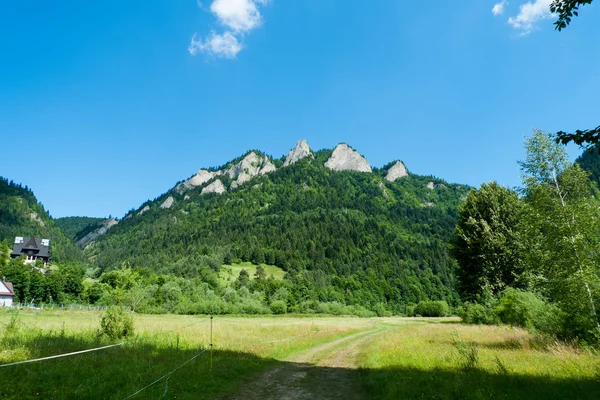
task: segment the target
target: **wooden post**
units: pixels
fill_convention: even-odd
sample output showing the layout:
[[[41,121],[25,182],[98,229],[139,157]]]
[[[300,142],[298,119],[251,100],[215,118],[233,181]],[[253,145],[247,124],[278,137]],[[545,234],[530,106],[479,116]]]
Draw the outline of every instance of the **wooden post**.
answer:
[[[213,316],[211,316],[210,319],[210,371],[212,371],[212,366],[213,344]]]

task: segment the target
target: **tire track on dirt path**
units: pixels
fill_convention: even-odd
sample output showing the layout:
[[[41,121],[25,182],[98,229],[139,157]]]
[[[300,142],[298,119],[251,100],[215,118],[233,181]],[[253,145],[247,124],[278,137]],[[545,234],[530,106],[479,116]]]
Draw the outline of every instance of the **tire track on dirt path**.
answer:
[[[286,359],[279,365],[263,373],[249,384],[242,386],[238,392],[222,398],[240,400],[244,399],[255,400],[285,399],[283,400],[333,399],[356,400],[361,399],[361,391],[356,362],[361,346],[377,335],[390,329],[383,326],[372,329],[364,330],[311,348],[291,356]]]

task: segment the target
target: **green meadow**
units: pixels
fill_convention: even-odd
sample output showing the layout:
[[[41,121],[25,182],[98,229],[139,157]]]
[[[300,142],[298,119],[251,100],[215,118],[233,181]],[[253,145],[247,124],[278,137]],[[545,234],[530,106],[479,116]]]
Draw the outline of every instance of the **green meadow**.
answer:
[[[210,351],[211,321],[208,316],[135,315],[135,335],[123,345],[89,353],[0,368],[0,397],[4,399],[63,399],[78,398],[101,399],[124,399],[183,364],[181,368],[135,396],[141,399],[175,398],[179,399],[292,398],[343,398],[388,399],[409,398],[466,399],[566,399],[600,399],[600,357],[596,351],[533,336],[523,330],[504,326],[474,326],[461,324],[457,318],[366,318],[301,316],[293,317],[215,317],[212,321],[213,352]],[[21,310],[16,319],[13,312],[0,311],[0,364],[89,349],[114,343],[98,335],[100,312]]]

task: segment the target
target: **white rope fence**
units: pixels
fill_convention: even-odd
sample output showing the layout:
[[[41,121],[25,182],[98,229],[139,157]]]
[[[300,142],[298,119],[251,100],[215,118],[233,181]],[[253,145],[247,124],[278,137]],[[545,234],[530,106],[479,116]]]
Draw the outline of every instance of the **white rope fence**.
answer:
[[[65,357],[88,353],[115,347],[121,346],[127,343],[135,341],[137,339],[132,339],[134,340],[125,341],[118,343],[85,350],[78,351],[56,355],[50,356],[27,360],[20,361],[4,364],[0,364],[0,368],[28,363],[36,362]],[[204,318],[194,323],[178,328],[169,331],[157,333],[156,336],[164,335],[171,333],[197,325],[209,319],[208,318]]]
[[[123,399],[126,400],[132,398],[143,391],[159,382],[167,377],[167,381],[170,376],[175,372],[201,355],[207,351],[206,348],[195,355],[166,374],[132,394]],[[167,385],[163,394],[163,398],[166,393],[168,386]]]
[[[96,348],[84,350],[68,353],[57,355],[39,358],[21,361],[5,364],[0,364],[0,367],[4,367],[22,364],[35,362],[64,357],[82,354],[106,349],[123,345],[128,342],[122,342],[115,344],[109,345]]]

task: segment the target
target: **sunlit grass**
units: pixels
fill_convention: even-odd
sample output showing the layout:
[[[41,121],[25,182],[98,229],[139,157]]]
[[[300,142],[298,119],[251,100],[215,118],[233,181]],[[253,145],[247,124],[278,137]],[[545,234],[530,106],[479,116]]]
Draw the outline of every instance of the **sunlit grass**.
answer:
[[[397,329],[385,332],[362,348],[360,365],[363,370],[363,377],[368,387],[381,398],[412,398],[418,396],[437,398],[455,398],[461,393],[461,398],[544,398],[549,394],[539,391],[544,387],[557,393],[550,398],[600,398],[600,358],[596,350],[586,350],[558,342],[538,339],[523,330],[509,327],[485,326],[471,326],[459,324],[419,324],[397,325]],[[596,392],[589,392],[588,387],[596,387]]]
[[[252,281],[254,278],[257,266],[249,262],[245,262],[240,264],[222,265],[219,274],[220,281],[225,285],[229,284],[237,280],[241,271],[246,269]],[[275,279],[280,280],[285,276],[285,271],[276,266],[265,264],[260,264],[263,268],[267,277],[273,276]]]
[[[444,399],[515,398],[600,398],[600,357],[596,351],[533,336],[524,330],[507,327],[462,325],[454,318],[370,318],[293,316],[245,317],[223,316],[212,319],[213,369],[210,371],[210,355],[208,351],[171,377],[167,386],[162,381],[139,398],[160,398],[166,387],[169,399],[213,398],[252,379],[257,374],[278,364],[284,365],[297,353],[323,343],[361,331],[376,332],[359,346],[357,380],[364,389],[364,398],[440,398]],[[135,315],[136,336],[123,346],[88,354],[10,367],[0,368],[0,398],[123,398],[168,372],[209,346],[211,334],[209,316],[155,315]],[[0,364],[85,349],[112,343],[97,335],[101,312],[24,310],[19,313],[20,326],[8,333],[6,329],[12,314],[0,310]],[[343,350],[344,343],[329,347],[330,351]]]

